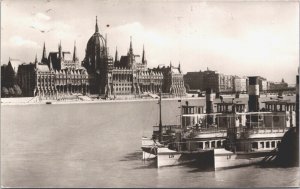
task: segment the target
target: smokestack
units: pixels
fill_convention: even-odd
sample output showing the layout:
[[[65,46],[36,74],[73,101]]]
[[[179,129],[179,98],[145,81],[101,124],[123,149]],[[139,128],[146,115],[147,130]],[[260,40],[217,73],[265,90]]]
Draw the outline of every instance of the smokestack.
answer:
[[[252,77],[249,77],[249,88],[248,92],[249,96],[248,105],[249,112],[258,112],[259,110],[259,88],[258,77],[256,76]]]
[[[212,89],[210,88],[209,87],[206,91],[206,113],[212,113],[214,112],[213,107],[214,96],[215,96]]]
[[[206,91],[206,112],[207,114],[214,113],[213,106],[213,102],[215,98],[215,94],[214,94],[212,89],[210,88],[209,87]],[[214,123],[214,117],[213,115],[209,115],[208,117],[207,115],[207,121],[208,125],[210,125]]]

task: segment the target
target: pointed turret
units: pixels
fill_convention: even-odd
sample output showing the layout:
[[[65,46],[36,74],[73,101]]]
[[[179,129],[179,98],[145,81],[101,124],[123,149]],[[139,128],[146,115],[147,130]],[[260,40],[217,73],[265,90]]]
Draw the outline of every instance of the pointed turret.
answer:
[[[179,61],[178,69],[181,74],[181,65]]]
[[[46,50],[45,43],[44,41],[43,52],[41,60],[42,63],[47,63],[47,57]]]
[[[50,55],[49,66],[50,71],[53,70],[51,58],[51,57]]]
[[[74,41],[74,47],[73,56],[73,60],[74,62],[78,61],[76,47],[76,41]]]
[[[118,51],[116,46],[115,58],[115,62],[119,61],[118,60]]]
[[[58,51],[60,60],[62,57],[62,52],[61,39],[60,42],[58,46]]]
[[[37,64],[38,62],[37,58],[37,54],[36,54],[34,63]]]
[[[132,54],[133,54],[132,41],[132,37],[130,35],[130,44],[129,53]]]
[[[143,48],[142,59],[142,63],[145,64],[146,64],[147,61],[146,60],[145,53],[144,46],[143,44]]]
[[[172,68],[172,64],[170,60],[170,68]]]
[[[96,22],[95,29],[95,33],[98,33],[99,31],[97,19],[97,15],[96,17]]]

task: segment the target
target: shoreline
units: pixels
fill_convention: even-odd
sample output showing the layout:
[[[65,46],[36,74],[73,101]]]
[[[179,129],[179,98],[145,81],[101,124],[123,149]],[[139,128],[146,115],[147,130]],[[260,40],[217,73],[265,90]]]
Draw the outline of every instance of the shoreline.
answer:
[[[89,104],[110,103],[115,103],[136,102],[141,102],[145,101],[146,102],[153,101],[157,101],[160,99],[156,98],[140,98],[126,99],[106,100],[102,100],[98,99],[92,100],[67,100],[63,101],[53,100],[48,100],[36,101],[35,97],[23,97],[19,98],[1,98],[1,106],[5,106],[24,105],[46,105],[46,102],[50,102],[52,103],[47,105],[64,104]],[[207,98],[205,97],[173,97],[171,98],[162,98],[162,101],[183,100],[204,100]],[[230,96],[225,95],[227,96],[222,97],[225,99],[231,98],[235,98],[235,96],[234,95]],[[265,97],[274,97],[277,95],[268,95],[266,96],[262,96]],[[248,98],[247,95],[243,96],[239,98]]]
[[[47,103],[45,102],[50,102],[52,103],[48,105],[63,104],[89,104],[108,103],[115,103],[136,102],[140,102],[147,101],[145,102],[152,101],[158,101],[159,100],[154,98],[150,99],[127,99],[109,100],[90,100],[72,101],[65,101],[49,100],[45,100],[38,102],[12,102],[6,101],[8,102],[3,102],[1,98],[1,105],[5,106],[22,105],[43,105]],[[176,97],[174,98],[162,98],[162,101],[179,100],[203,100],[206,98],[204,97]]]

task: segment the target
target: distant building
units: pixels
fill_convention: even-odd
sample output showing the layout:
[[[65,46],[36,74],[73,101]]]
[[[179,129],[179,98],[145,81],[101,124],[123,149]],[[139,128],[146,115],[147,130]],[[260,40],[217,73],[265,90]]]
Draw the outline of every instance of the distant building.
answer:
[[[269,90],[269,83],[266,78],[260,77],[258,78],[259,82],[259,90],[262,92]]]
[[[69,95],[78,94],[111,97],[115,97],[121,95],[140,95],[145,92],[156,93],[162,92],[171,94],[177,96],[185,95],[186,91],[184,84],[183,76],[180,65],[177,67],[172,66],[164,68],[157,68],[151,69],[147,68],[147,61],[144,47],[141,56],[134,53],[131,38],[127,55],[123,56],[119,59],[117,49],[115,55],[115,59],[109,55],[107,44],[107,38],[100,34],[96,17],[95,31],[87,43],[85,56],[81,64],[78,59],[75,44],[73,54],[68,51],[63,51],[60,42],[57,52],[50,52],[47,58],[45,43],[44,46],[41,61],[36,60],[32,63],[26,64],[13,60],[9,60],[9,68],[15,73],[17,73],[17,80],[24,92],[24,96],[38,96],[42,99],[52,99],[63,98]],[[1,75],[1,82],[5,82],[8,80],[14,80],[6,77],[8,74],[3,73],[3,78]]]
[[[181,72],[177,74],[171,71],[169,72],[165,70],[157,69],[147,69],[147,62],[144,47],[141,60],[139,55],[135,54],[133,50],[132,40],[130,40],[129,49],[126,56],[121,56],[120,61],[119,59],[117,50],[116,50],[114,62],[109,54],[107,44],[107,38],[100,34],[96,18],[95,32],[87,43],[86,54],[82,64],[86,68],[89,75],[89,81],[91,90],[91,94],[107,96],[108,97],[112,96],[115,97],[121,95],[139,95],[144,92],[157,93],[162,89],[162,92],[180,94],[184,91],[179,86],[183,85],[183,76]]]
[[[12,65],[11,59],[8,63],[8,64],[1,65],[1,87],[5,87],[7,88],[12,87],[15,83],[16,79],[15,81],[16,73]]]
[[[36,86],[36,66],[34,63],[26,64],[24,63],[19,66],[17,76],[18,83],[20,86],[23,93],[23,96],[30,97],[34,96],[35,95],[34,93]]]
[[[204,71],[204,77],[205,89],[209,88],[213,89],[214,92],[219,93],[233,93],[234,91],[234,77],[230,75],[227,75],[219,73],[215,71],[214,71],[206,70],[208,71]]]
[[[162,92],[171,94],[177,96],[182,96],[186,94],[186,89],[184,85],[184,81],[182,72],[181,68],[180,63],[179,63],[178,67],[172,66],[171,62],[169,67],[159,67],[151,69],[154,71],[161,72],[162,72],[163,76],[163,79]]]
[[[281,82],[270,82],[269,88],[271,91],[274,90],[283,90],[288,88],[288,85],[284,80],[283,78]]]
[[[247,92],[247,85],[248,79],[245,77],[241,77],[243,78],[236,76],[234,76],[234,92],[237,93],[242,93]]]
[[[184,76],[184,82],[187,87],[191,90],[199,90],[204,91],[205,89],[204,73],[201,71],[197,72],[187,72]]]
[[[73,58],[70,52],[66,51],[62,51],[62,47],[60,43],[58,47],[58,52],[50,52],[47,59],[45,45],[44,43],[43,53],[43,57],[39,63],[36,56],[34,63],[20,65],[18,70],[17,77],[21,88],[24,92],[24,96],[38,96],[42,99],[52,99],[63,98],[66,96],[76,93],[86,94],[89,93],[89,87],[87,71],[80,64],[77,57],[76,50],[76,46],[74,46]]]
[[[214,92],[219,93],[220,93],[221,89],[220,91],[220,84],[219,80],[220,82],[219,76],[220,76],[218,72],[208,70],[203,72],[204,76],[204,89],[207,90],[209,88],[211,88]]]

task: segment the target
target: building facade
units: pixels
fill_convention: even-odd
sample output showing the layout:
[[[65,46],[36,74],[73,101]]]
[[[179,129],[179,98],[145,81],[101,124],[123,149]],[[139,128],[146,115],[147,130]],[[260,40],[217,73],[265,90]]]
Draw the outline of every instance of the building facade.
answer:
[[[267,92],[265,91],[269,90],[269,83],[266,78],[262,77],[259,77],[259,90],[262,92]]]
[[[247,92],[248,86],[248,79],[245,77],[241,77],[235,76],[234,79],[234,92],[237,93],[243,93]]]
[[[288,85],[284,80],[283,78],[281,82],[270,82],[269,85],[269,90],[273,91],[280,90],[284,90],[288,88]]]
[[[157,68],[153,68],[153,70],[157,72],[161,72],[163,76],[162,91],[164,93],[168,93],[177,96],[184,96],[186,93],[186,89],[184,85],[184,81],[180,63],[179,63],[178,67],[172,66],[171,62],[170,65],[171,66],[164,67],[166,66],[162,67],[158,66]]]
[[[204,74],[204,88],[206,89],[211,88],[214,92],[219,93],[233,93],[234,91],[234,77],[231,75],[227,75],[216,72],[216,71],[207,70],[203,72]]]
[[[48,58],[46,55],[46,49],[44,43],[43,53],[41,61],[39,62],[36,57],[34,63],[20,65],[17,74],[18,82],[23,92],[24,96],[38,96],[42,99],[58,99],[78,93],[83,94],[89,94],[89,85],[88,76],[87,72],[85,68],[81,66],[76,53],[76,46],[74,46],[73,58],[70,52],[66,51],[62,51],[62,47],[60,43],[58,47],[58,52],[50,52]]]
[[[116,49],[115,58],[110,56],[107,45],[107,38],[100,34],[96,17],[95,31],[88,41],[86,48],[85,57],[80,64],[76,50],[76,46],[74,43],[74,51],[72,55],[69,51],[63,51],[61,43],[58,46],[58,51],[52,52],[47,56],[45,44],[43,50],[41,61],[37,61],[37,56],[33,63],[23,64],[17,67],[17,81],[24,92],[24,96],[38,96],[42,99],[59,99],[78,94],[100,97],[114,97],[124,95],[140,95],[144,93],[169,93],[176,96],[181,96],[185,95],[185,91],[183,76],[180,65],[176,68],[172,66],[165,68],[159,68],[151,69],[147,68],[147,61],[144,47],[142,52],[142,56],[135,54],[133,49],[132,40],[130,39],[129,49],[126,55],[119,57]],[[14,69],[14,66],[10,66]]]
[[[197,72],[186,72],[188,73],[184,75],[184,82],[187,87],[191,90],[199,90],[203,91],[205,90],[204,81],[204,73],[201,71]]]
[[[156,69],[147,69],[147,61],[144,48],[143,47],[142,57],[134,53],[132,42],[131,38],[129,48],[127,55],[121,56],[119,60],[117,48],[116,51],[114,60],[109,54],[107,44],[107,38],[100,34],[96,17],[95,33],[92,35],[87,44],[85,57],[82,63],[83,67],[85,67],[89,76],[90,90],[91,94],[109,97],[114,97],[122,95],[141,95],[143,92],[158,93],[162,90],[162,92],[171,93],[177,95],[183,95],[183,91],[179,90],[178,86],[184,85],[183,80],[183,73],[164,72],[164,70]]]

